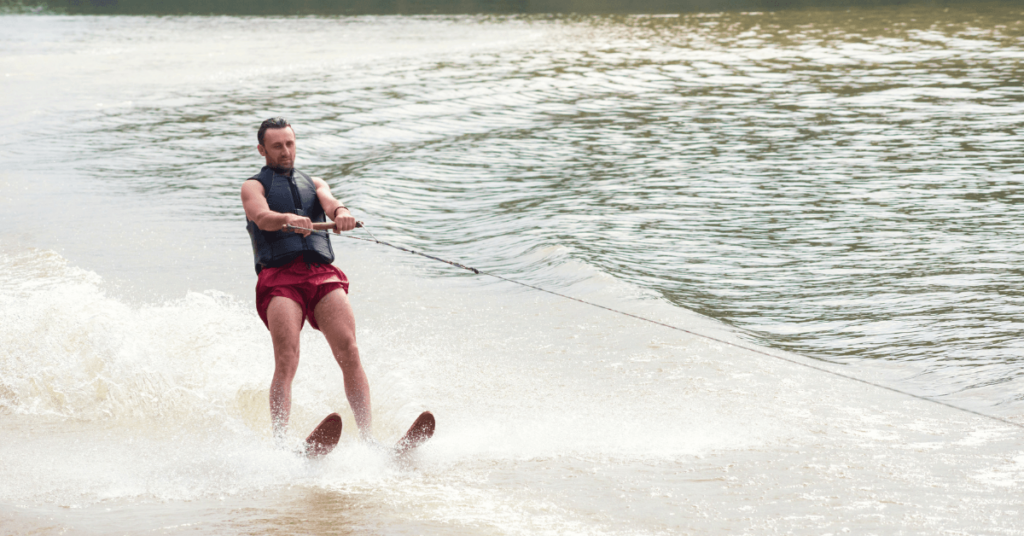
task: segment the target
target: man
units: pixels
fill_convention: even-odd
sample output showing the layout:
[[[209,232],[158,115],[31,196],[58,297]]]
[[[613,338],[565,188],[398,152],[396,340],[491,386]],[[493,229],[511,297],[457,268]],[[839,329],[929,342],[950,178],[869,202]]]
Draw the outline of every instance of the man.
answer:
[[[299,361],[299,335],[305,321],[323,333],[343,374],[346,394],[362,438],[369,441],[372,434],[371,408],[368,382],[361,364],[355,337],[354,315],[347,297],[348,282],[344,273],[333,265],[334,254],[327,234],[290,230],[288,226],[311,229],[313,222],[333,220],[335,232],[352,230],[357,223],[346,208],[333,196],[327,183],[295,169],[296,137],[290,124],[282,118],[272,118],[263,122],[259,128],[257,149],[267,162],[260,173],[244,182],[241,195],[253,248],[258,279],[256,294],[257,311],[271,334],[275,357],[275,370],[270,389],[270,410],[275,437],[284,438],[290,414],[291,387]]]

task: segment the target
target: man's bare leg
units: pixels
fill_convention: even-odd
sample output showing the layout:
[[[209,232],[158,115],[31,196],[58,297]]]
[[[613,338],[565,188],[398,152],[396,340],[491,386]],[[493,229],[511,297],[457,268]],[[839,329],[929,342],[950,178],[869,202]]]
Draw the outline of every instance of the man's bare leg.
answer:
[[[290,415],[291,397],[291,386],[299,363],[300,333],[303,323],[303,313],[300,305],[291,299],[275,295],[271,300],[267,310],[268,323],[273,343],[275,358],[275,370],[270,390],[270,408],[273,431],[276,438],[285,438]]]
[[[355,337],[355,324],[354,315],[344,290],[338,289],[326,295],[314,309],[314,314],[320,330],[325,336],[338,363],[342,370],[346,395],[355,417],[362,439],[372,439],[372,418],[369,385],[361,363]]]

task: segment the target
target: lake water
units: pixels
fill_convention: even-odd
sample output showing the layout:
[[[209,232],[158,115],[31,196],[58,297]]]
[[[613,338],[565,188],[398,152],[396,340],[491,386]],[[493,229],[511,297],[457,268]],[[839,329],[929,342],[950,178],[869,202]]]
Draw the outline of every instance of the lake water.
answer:
[[[649,16],[104,17],[0,15],[0,83],[5,126],[0,133],[0,529],[2,533],[311,534],[1023,534],[1024,456],[1022,429],[768,357],[765,352],[1024,424],[1024,212],[1024,9],[1006,3],[970,8],[911,7]],[[437,436],[402,465],[358,443],[337,370],[319,333],[305,329],[291,429],[298,439],[330,411],[341,411],[347,430],[337,451],[314,464],[275,448],[269,436],[268,387],[273,368],[269,335],[254,311],[252,256],[238,194],[241,183],[263,165],[254,147],[258,122],[275,114],[289,118],[298,134],[298,168],[323,178],[377,237],[510,278],[753,348],[756,352],[646,323],[363,241],[335,238],[336,264],[348,273],[379,440],[393,442],[423,408],[438,416]]]

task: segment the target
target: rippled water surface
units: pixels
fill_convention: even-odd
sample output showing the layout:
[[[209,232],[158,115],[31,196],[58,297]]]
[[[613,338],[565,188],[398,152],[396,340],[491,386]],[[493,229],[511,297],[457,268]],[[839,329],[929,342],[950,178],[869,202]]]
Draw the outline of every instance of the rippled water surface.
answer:
[[[11,17],[0,41],[10,121],[1,155],[11,163],[0,179],[8,266],[6,319],[43,319],[60,300],[30,282],[56,276],[13,254],[27,246],[57,250],[73,264],[153,294],[179,298],[183,291],[213,289],[249,300],[253,281],[238,189],[257,169],[254,128],[269,115],[284,115],[296,126],[300,169],[323,177],[377,236],[504,275],[710,333],[736,331],[751,344],[843,364],[841,371],[1021,422],[1024,339],[1024,9],[993,3],[972,9],[922,7],[618,17],[448,17],[252,18]],[[233,461],[208,461],[240,484],[228,490],[207,482],[187,491],[108,492],[120,502],[211,500],[186,511],[217,510],[217,495],[322,504],[363,513],[330,521],[392,533],[456,529],[471,533],[818,533],[831,531],[933,533],[940,529],[1018,534],[1022,459],[1011,432],[984,430],[807,372],[797,373],[760,361],[739,365],[733,351],[610,320],[426,261],[346,242],[338,264],[357,273],[353,297],[366,321],[371,383],[384,377],[384,430],[399,430],[407,405],[430,401],[451,423],[418,473],[374,472],[365,452],[350,450],[318,477],[264,452],[229,447]],[[164,301],[129,314],[73,273],[83,299],[109,314],[100,326],[86,308],[68,319],[98,355],[106,351],[90,330],[171,349],[153,363],[169,386],[199,385],[187,408],[216,401],[218,426],[262,431],[264,377],[247,370],[246,390],[221,370],[246,368],[242,352],[266,351],[260,325],[219,297]],[[23,350],[8,355],[0,400],[18,414],[81,415],[104,422],[132,405],[45,394],[32,377],[82,387],[19,356],[51,354],[29,343],[42,331],[4,331]],[[102,504],[103,499],[47,482],[40,494],[4,492],[4,504]],[[225,524],[277,533],[306,511],[288,507]],[[49,195],[59,195],[69,226],[39,228]],[[157,327],[166,322],[198,345],[197,356]],[[246,467],[269,461],[278,467],[266,480],[252,477]],[[273,478],[312,492],[275,495]],[[123,348],[114,362],[131,372],[138,356]],[[607,418],[616,423],[608,438],[588,424]],[[398,394],[405,385],[421,386],[411,401]],[[159,399],[150,380],[138,379],[141,391]],[[309,416],[326,408],[310,393]],[[387,268],[414,270],[395,282]],[[34,188],[23,188],[24,175],[39,177]],[[928,505],[958,504],[938,514]]]

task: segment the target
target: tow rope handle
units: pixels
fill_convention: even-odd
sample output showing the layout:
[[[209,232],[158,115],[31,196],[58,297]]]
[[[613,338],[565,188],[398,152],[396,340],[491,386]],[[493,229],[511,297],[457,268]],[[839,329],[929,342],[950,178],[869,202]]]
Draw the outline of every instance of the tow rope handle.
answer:
[[[335,229],[335,224],[332,222],[317,222],[312,224],[313,228],[312,229],[295,226],[289,224],[284,226],[284,230],[297,231],[330,231]],[[364,227],[363,221],[357,221],[355,227],[360,228]]]

